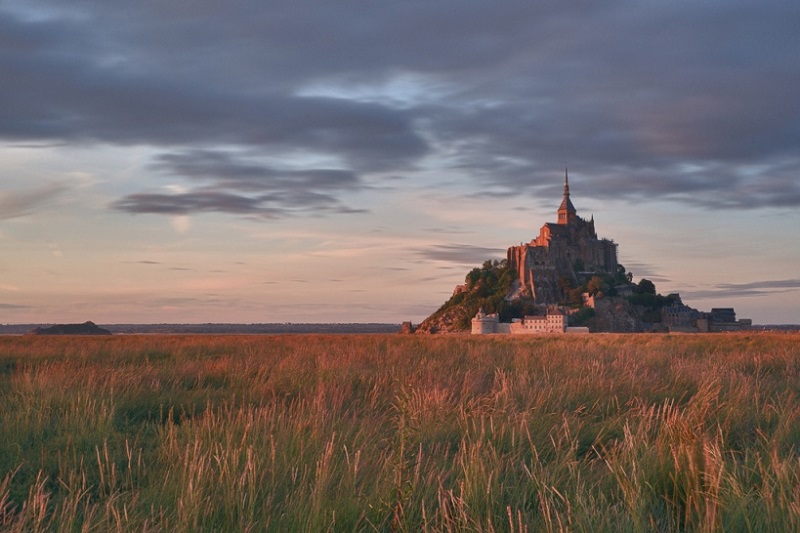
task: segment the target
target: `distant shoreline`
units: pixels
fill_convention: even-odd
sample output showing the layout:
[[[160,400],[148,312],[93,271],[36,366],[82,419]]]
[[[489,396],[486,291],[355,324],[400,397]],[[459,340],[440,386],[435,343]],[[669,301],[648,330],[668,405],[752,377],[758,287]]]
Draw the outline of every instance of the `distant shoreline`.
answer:
[[[402,325],[389,323],[273,323],[251,324],[204,323],[202,324],[97,324],[115,334],[268,334],[291,333],[395,333],[400,331]],[[32,323],[30,324],[14,324],[0,325],[0,334],[25,334],[38,327],[45,327],[55,325],[48,323]]]
[[[342,334],[367,334],[400,333],[402,324],[386,323],[270,323],[248,324],[214,323],[190,324],[165,324],[100,324],[98,325],[116,335],[123,334],[310,334],[319,333]],[[53,323],[33,323],[29,324],[0,324],[0,335],[20,335],[30,333],[34,328],[53,326]],[[781,324],[777,325],[753,325],[749,332],[775,331],[795,332],[800,331],[800,324]]]

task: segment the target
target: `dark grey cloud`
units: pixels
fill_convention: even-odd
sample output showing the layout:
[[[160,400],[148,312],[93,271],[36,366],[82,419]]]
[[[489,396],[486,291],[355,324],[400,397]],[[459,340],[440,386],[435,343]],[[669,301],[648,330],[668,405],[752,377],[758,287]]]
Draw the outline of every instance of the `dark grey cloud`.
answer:
[[[344,191],[354,191],[363,186],[357,174],[350,170],[317,168],[298,170],[278,169],[250,158],[221,151],[192,150],[186,152],[163,154],[159,156],[153,166],[156,171],[188,179],[193,183],[189,191],[176,193],[151,192],[131,194],[113,203],[116,209],[133,213],[186,214],[200,212],[221,212],[273,218],[299,212],[360,212],[341,203],[337,196]]]
[[[770,294],[781,293],[796,292],[800,290],[800,279],[787,279],[783,280],[766,280],[737,284],[719,284],[709,289],[696,291],[687,291],[685,296],[691,298],[717,298],[762,296]]]
[[[222,212],[238,214],[259,214],[266,218],[276,217],[283,214],[282,210],[269,208],[263,205],[260,199],[220,192],[208,191],[200,191],[196,192],[171,194],[149,193],[141,193],[129,195],[112,204],[116,209],[132,213],[149,213],[171,215],[180,215],[198,212]]]
[[[147,0],[123,4],[94,0],[69,2],[33,1],[0,6],[0,138],[20,143],[66,142],[157,146],[174,155],[219,146],[258,151],[283,161],[309,154],[340,160],[341,180],[370,174],[412,176],[420,164],[458,174],[489,196],[519,194],[556,198],[560,193],[553,181],[565,159],[575,171],[575,186],[595,197],[637,201],[657,199],[698,206],[737,209],[800,206],[800,78],[796,74],[796,58],[800,56],[800,4],[787,0],[758,2],[557,2],[494,4],[476,0],[363,4],[359,2],[258,2],[174,4]],[[165,155],[153,162],[159,175],[172,174],[207,181],[182,195],[145,191],[121,199],[115,207],[132,212],[177,213],[216,211],[274,217],[321,205],[330,212],[349,212],[340,195],[364,186],[363,178],[338,188],[319,186],[319,175],[269,173],[279,167],[204,160],[199,167]],[[246,189],[244,183],[298,181],[298,187],[280,186]],[[410,80],[411,89],[382,90],[398,80]]]
[[[490,248],[470,245],[468,244],[444,244],[442,245],[436,245],[416,250],[416,255],[427,261],[443,261],[478,266],[487,260],[501,259],[505,257],[506,250],[498,248]]]
[[[135,40],[137,35],[128,36],[132,40],[116,44],[118,50],[109,50],[107,31],[117,30],[96,27],[92,17],[36,22],[24,21],[0,10],[0,31],[3,47],[0,56],[0,70],[4,80],[0,93],[8,105],[3,106],[0,135],[11,138],[86,140],[127,144],[182,144],[200,142],[270,145],[285,149],[300,147],[345,155],[359,161],[373,155],[394,161],[423,154],[426,144],[410,127],[407,116],[381,105],[334,98],[298,96],[272,82],[279,72],[247,68],[258,78],[258,87],[238,83],[247,72],[232,73],[224,84],[213,84],[215,70],[226,68],[202,53],[213,45],[226,50],[226,42],[188,43],[181,55],[187,64],[169,66],[172,53],[159,56],[148,42]],[[180,26],[169,28],[143,18],[142,30],[179,32]],[[220,21],[205,20],[210,30]],[[97,6],[93,16],[99,17],[102,10]],[[158,62],[162,68],[146,69]],[[150,18],[147,7],[140,14]]]

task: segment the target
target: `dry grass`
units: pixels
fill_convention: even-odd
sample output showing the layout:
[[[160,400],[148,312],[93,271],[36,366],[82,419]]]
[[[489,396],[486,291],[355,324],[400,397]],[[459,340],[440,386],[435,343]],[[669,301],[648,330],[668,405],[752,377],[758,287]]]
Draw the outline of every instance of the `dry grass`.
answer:
[[[724,335],[610,335],[503,338],[384,336],[119,336],[104,338],[0,337],[0,529],[13,531],[800,531],[800,336],[752,333]]]

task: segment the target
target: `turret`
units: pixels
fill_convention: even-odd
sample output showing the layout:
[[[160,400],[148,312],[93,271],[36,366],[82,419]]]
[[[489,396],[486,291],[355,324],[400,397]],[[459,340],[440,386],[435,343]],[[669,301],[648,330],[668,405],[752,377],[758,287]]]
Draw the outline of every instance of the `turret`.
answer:
[[[565,171],[564,194],[562,202],[558,210],[558,224],[568,224],[576,218],[576,210],[571,201],[570,196],[568,180],[568,171],[565,166]]]

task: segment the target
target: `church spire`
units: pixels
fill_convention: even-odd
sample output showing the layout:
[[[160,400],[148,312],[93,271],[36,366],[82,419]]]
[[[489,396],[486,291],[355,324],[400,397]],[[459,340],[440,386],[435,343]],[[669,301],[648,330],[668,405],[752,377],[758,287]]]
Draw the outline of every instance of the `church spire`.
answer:
[[[576,218],[576,211],[570,199],[570,195],[568,179],[568,170],[566,164],[565,165],[564,195],[561,205],[558,210],[558,224],[567,224]]]

